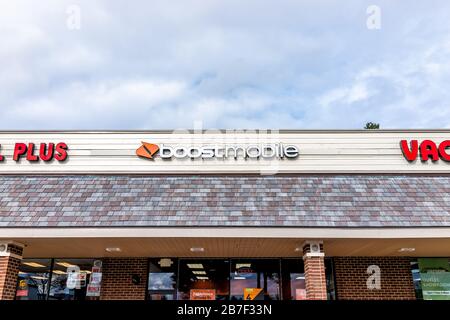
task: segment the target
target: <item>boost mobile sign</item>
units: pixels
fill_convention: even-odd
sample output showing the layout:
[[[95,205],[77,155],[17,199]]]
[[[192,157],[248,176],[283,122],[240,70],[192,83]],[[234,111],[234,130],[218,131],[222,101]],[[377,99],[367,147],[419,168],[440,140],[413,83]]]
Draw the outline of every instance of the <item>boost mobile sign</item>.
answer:
[[[200,146],[191,146],[187,147],[181,146],[171,146],[162,144],[158,145],[146,142],[142,142],[142,144],[136,151],[136,155],[143,158],[152,159],[158,155],[163,159],[169,159],[176,158],[180,159],[184,158],[197,159],[210,159],[214,158],[223,159],[232,158],[236,159],[240,158],[245,159],[257,159],[261,158],[268,159],[274,158],[283,159],[293,159],[299,157],[299,151],[297,147],[293,145],[285,145],[281,143],[259,145],[237,146],[220,146],[216,145]]]

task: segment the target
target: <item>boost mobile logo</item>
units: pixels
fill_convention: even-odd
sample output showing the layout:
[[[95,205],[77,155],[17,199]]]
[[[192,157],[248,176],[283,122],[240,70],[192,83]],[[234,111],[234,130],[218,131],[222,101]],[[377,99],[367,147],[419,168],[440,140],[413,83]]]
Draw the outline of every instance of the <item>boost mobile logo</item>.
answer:
[[[140,157],[151,159],[153,159],[153,156],[159,151],[159,147],[158,145],[145,142],[141,142],[142,144],[136,151],[136,155]]]
[[[180,146],[174,147],[167,146],[162,144],[158,145],[141,141],[142,145],[136,150],[136,155],[143,158],[154,159],[154,157],[159,151],[159,155],[162,159],[179,158],[185,158],[187,157],[192,159],[201,158],[201,159],[216,158],[223,159],[231,157],[236,159],[240,157],[245,159],[250,158],[256,159],[261,158],[279,158],[281,159],[286,158],[291,159],[299,157],[299,151],[297,147],[293,145],[284,145],[281,143],[261,145],[237,146],[198,146],[184,147]]]

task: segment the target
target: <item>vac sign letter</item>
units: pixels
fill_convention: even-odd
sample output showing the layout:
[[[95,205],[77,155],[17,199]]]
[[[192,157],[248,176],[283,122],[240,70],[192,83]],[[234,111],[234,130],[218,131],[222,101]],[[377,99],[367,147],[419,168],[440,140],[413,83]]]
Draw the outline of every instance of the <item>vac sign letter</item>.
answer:
[[[418,140],[411,140],[409,144],[407,140],[401,140],[400,145],[402,151],[405,158],[410,162],[415,161],[419,155],[422,162],[426,162],[430,159],[434,162],[440,159],[449,162],[450,160],[450,150],[448,150],[450,147],[450,140],[445,140],[438,144],[431,140],[423,140],[420,144]]]

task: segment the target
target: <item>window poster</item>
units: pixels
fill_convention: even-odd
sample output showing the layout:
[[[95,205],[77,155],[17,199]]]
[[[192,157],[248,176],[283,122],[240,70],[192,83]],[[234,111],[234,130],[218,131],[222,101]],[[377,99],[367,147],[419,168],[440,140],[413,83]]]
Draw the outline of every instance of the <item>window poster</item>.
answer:
[[[96,283],[89,283],[87,287],[86,294],[86,296],[91,297],[99,297],[100,295],[100,288],[101,290],[100,284]]]
[[[306,290],[307,289],[295,289],[295,300],[305,300],[307,299]]]
[[[260,288],[244,288],[244,299],[247,300],[264,300],[264,293],[262,289]]]
[[[89,297],[99,297],[100,295],[101,290],[102,272],[102,263],[100,260],[96,260],[91,270],[91,276],[90,274],[89,284],[87,285],[86,296]]]
[[[19,297],[27,297],[28,295],[28,285],[27,280],[23,279],[20,279],[18,285],[17,291],[16,292],[16,296]]]
[[[191,289],[190,292],[190,300],[215,300],[216,298],[216,291],[213,289]]]
[[[450,300],[450,266],[448,258],[420,258],[418,259],[421,282],[423,298],[425,300]]]

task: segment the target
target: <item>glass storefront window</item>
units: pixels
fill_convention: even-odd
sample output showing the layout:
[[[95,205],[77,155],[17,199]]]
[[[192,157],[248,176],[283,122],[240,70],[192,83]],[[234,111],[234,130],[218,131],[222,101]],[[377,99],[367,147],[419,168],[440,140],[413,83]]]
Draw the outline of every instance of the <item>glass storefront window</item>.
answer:
[[[416,299],[421,300],[423,299],[422,293],[421,284],[420,272],[417,260],[413,261],[411,261],[411,268],[414,286],[415,293],[416,295]]]
[[[233,259],[231,265],[230,281],[231,297],[232,300],[246,300],[251,297],[255,300],[280,300],[280,278],[279,274],[280,270],[280,259]]]
[[[171,258],[154,258],[149,260],[148,291],[147,299],[154,300],[240,300],[252,298],[256,300],[297,300],[306,298],[306,290],[303,259],[299,258],[285,258],[279,259],[259,258],[238,258],[234,259],[224,258],[179,259]],[[98,299],[100,295],[102,276],[102,261],[95,259],[23,259],[19,269],[16,296],[16,300],[73,300]],[[328,299],[335,299],[335,295],[332,259],[325,259],[325,265]],[[418,295],[422,293],[418,262],[413,263],[413,274]]]
[[[330,300],[336,300],[336,295],[334,277],[333,260],[329,258],[326,258],[324,262],[325,262],[325,273],[326,277],[327,295],[327,299]]]
[[[304,264],[302,259],[296,258],[290,259],[282,259],[281,263],[282,277],[283,299],[286,300],[306,300],[306,287],[304,271]]]
[[[94,266],[95,259],[55,259],[52,271],[51,282],[49,294],[49,299],[54,300],[90,300],[98,298],[100,292],[101,276],[101,266],[98,259]]]
[[[419,258],[411,262],[411,268],[415,291],[416,291],[416,298],[426,300],[450,300],[450,259],[445,257],[443,258]]]
[[[47,296],[49,282],[49,278],[51,266],[51,259],[24,259],[19,267],[19,271],[16,294],[16,300],[45,300]]]
[[[160,258],[158,259],[150,259],[149,271],[148,290],[148,298],[151,300],[176,300],[177,288],[177,278],[178,260],[171,258]]]
[[[230,269],[229,260],[219,259],[180,259],[179,288],[178,300],[228,300],[229,296],[229,275]]]

